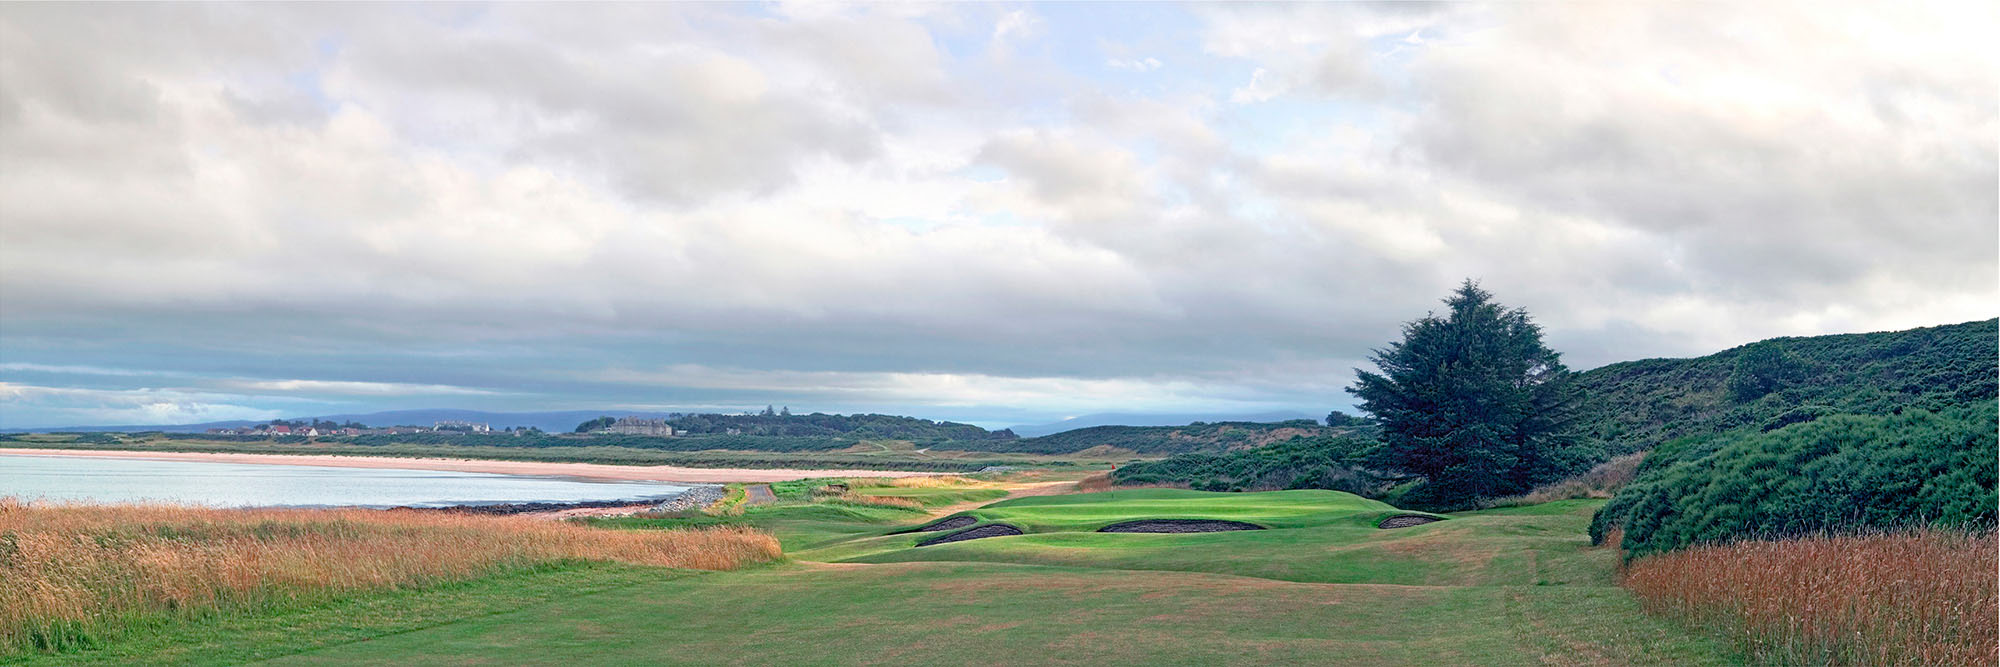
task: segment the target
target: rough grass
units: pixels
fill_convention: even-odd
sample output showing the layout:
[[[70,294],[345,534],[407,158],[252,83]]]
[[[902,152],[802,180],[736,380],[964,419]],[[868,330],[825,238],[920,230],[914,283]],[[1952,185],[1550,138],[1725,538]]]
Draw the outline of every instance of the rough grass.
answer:
[[[1759,662],[1794,664],[1992,665],[2000,663],[1996,587],[1995,535],[1926,531],[1866,536],[1824,536],[1778,541],[1757,541],[1696,548],[1643,558],[1631,563],[1624,579],[1648,610],[1726,635]]]
[[[225,510],[162,505],[47,505],[0,499],[0,655],[88,647],[127,629],[229,609],[253,609],[345,592],[425,586],[505,570],[576,560],[603,561],[722,571],[782,557],[777,541],[767,535],[737,527],[671,532],[602,531],[578,525],[529,519],[430,512],[354,510]]]
[[[1582,499],[1610,499],[1616,492],[1634,479],[1646,453],[1639,452],[1613,458],[1600,464],[1585,472],[1570,478],[1538,487],[1523,495],[1490,500],[1481,505],[1486,508],[1531,505],[1563,500]]]

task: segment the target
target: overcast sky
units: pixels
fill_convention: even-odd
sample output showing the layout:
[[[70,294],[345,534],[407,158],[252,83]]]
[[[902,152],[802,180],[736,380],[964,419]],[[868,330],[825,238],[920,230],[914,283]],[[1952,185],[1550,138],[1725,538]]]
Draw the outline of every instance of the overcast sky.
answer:
[[[1500,5],[1162,5],[1128,4],[190,5],[0,4],[0,427],[191,422],[408,408],[817,410],[889,412],[1003,425],[1109,410],[1241,412],[1346,408],[1353,367],[1468,276],[1534,316],[1573,369],[1642,357],[1700,355],[1765,337],[1897,329],[2000,315],[1996,226],[1996,3],[1536,3]]]

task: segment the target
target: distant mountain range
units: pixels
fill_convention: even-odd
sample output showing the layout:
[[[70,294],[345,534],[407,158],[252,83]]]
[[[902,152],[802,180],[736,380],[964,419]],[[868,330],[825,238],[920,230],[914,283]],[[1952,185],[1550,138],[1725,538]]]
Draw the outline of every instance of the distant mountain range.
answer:
[[[1297,419],[1320,420],[1324,415],[1317,416],[1295,411],[1277,411],[1271,412],[1244,414],[1194,413],[1098,413],[1079,416],[1052,423],[1011,426],[1011,430],[1021,437],[1039,437],[1077,429],[1101,426],[1184,426],[1197,422],[1278,422]]]
[[[440,421],[462,421],[486,423],[495,429],[535,427],[550,432],[568,432],[584,421],[603,416],[663,418],[675,413],[699,412],[695,410],[672,411],[580,410],[539,412],[491,412],[456,409],[415,409],[356,414],[321,415],[290,418],[296,420],[353,421],[373,426],[414,425],[428,426]],[[212,428],[237,428],[265,423],[269,420],[236,420],[193,424],[88,426],[33,429],[7,429],[11,431],[59,432],[123,432],[156,431],[174,433],[200,433]]]

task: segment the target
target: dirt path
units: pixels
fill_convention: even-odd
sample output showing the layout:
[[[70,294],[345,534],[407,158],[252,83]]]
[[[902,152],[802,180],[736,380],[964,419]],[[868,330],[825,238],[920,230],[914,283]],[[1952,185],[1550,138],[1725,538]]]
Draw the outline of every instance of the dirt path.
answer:
[[[746,492],[745,505],[754,505],[771,504],[778,501],[769,484],[757,484],[744,487]]]

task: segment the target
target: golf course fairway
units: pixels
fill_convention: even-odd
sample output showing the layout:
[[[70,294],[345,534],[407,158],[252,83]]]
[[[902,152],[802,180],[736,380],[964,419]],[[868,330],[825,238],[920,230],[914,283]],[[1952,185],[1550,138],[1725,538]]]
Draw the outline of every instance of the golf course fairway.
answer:
[[[789,562],[734,572],[703,574],[600,563],[491,578],[445,589],[370,596],[286,614],[225,618],[194,624],[141,645],[30,660],[30,664],[55,664],[114,656],[155,663],[229,663],[266,659],[281,665],[416,664],[968,664],[1481,664],[1727,664],[1740,661],[1716,641],[1643,614],[1632,595],[1616,585],[1616,552],[1589,546],[1583,530],[1599,501],[1576,501],[1452,514],[1444,521],[1393,530],[1374,527],[1382,517],[1404,514],[1385,504],[1330,490],[1216,494],[1161,488],[1016,499],[967,510],[884,523],[882,512],[831,512],[820,506],[774,507],[743,515],[754,525],[765,515],[789,552]],[[957,514],[1017,525],[1028,534],[918,547],[915,542],[938,533],[896,533]],[[1223,519],[1257,524],[1265,529],[1193,534],[1097,533],[1095,528],[1120,521],[1149,518]],[[303,626],[338,628],[305,636],[283,629]]]

